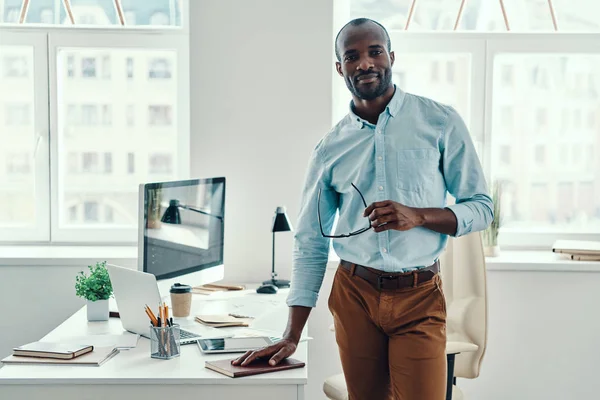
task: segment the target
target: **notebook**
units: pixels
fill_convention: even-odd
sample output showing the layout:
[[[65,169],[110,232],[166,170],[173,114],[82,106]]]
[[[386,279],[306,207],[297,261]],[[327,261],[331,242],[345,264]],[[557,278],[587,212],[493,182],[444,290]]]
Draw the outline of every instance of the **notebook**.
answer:
[[[60,359],[72,359],[92,351],[94,347],[91,345],[83,345],[59,343],[41,342],[33,342],[14,348],[13,351],[14,356],[36,357]]]
[[[119,353],[119,349],[113,346],[108,347],[97,347],[92,351],[75,358],[69,359],[61,359],[49,358],[33,357],[17,356],[11,355],[3,359],[1,363],[8,364],[44,365],[71,365],[94,366],[100,366]]]
[[[195,315],[195,321],[201,324],[217,328],[224,327],[248,327],[250,322],[252,321],[252,318],[242,318],[230,315]]]
[[[239,366],[235,366],[231,364],[232,359],[228,359],[205,362],[205,367],[222,374],[233,378],[249,376],[286,370],[305,367],[305,363],[299,360],[287,358],[283,360],[275,366],[270,366],[268,363],[268,359],[258,360],[245,367]]]

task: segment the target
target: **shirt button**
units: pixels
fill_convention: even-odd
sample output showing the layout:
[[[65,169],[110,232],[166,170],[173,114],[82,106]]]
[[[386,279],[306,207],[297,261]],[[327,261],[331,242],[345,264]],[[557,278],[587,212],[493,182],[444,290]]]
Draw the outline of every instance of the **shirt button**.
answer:
[[[380,161],[384,158],[382,156],[378,156],[378,160]]]
[[[379,186],[378,189],[381,191],[383,191],[384,187],[383,189],[383,186]]]
[[[383,248],[382,251],[383,253],[387,253],[387,249],[385,248]]]

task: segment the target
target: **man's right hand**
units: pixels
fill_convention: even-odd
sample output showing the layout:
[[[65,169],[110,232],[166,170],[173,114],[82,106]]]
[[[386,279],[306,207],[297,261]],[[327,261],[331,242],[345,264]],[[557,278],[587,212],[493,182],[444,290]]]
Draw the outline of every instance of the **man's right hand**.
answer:
[[[240,357],[232,361],[233,365],[247,366],[258,358],[264,359],[265,358],[270,358],[269,365],[274,366],[284,359],[289,357],[296,351],[298,342],[284,338],[276,343],[258,350],[253,351],[249,351]]]

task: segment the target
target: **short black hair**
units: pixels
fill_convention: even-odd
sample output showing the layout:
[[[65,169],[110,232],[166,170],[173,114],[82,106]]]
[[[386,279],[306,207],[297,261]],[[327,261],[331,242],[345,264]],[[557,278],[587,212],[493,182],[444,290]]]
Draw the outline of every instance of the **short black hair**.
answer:
[[[342,32],[346,27],[351,26],[358,26],[362,25],[366,23],[372,23],[378,26],[383,30],[386,40],[386,45],[388,52],[391,52],[391,40],[389,35],[386,29],[383,25],[376,21],[368,18],[357,18],[352,20],[346,24],[341,28],[336,36],[335,41],[335,52],[337,60],[341,62],[341,57],[339,53],[338,42],[339,37]]]

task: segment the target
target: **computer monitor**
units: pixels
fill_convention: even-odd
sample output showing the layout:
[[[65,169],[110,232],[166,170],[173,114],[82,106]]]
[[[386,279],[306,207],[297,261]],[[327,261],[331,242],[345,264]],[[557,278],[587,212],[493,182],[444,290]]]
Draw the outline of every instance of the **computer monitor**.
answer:
[[[197,286],[222,280],[224,276],[223,256],[224,252],[225,196],[226,181],[224,177],[162,182],[141,184],[139,188],[139,211],[138,270],[155,275],[162,296],[167,295],[171,285],[177,282],[193,286]]]

